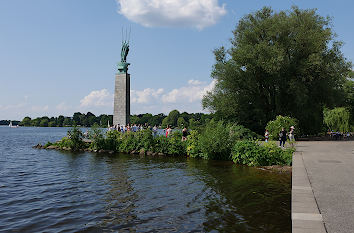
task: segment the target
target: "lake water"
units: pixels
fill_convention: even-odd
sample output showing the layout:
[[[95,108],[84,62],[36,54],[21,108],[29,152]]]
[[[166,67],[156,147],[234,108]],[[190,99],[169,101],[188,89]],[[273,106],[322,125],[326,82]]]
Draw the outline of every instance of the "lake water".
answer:
[[[246,167],[236,166],[232,162],[210,161],[180,157],[176,158],[168,157],[157,158],[134,156],[122,154],[108,155],[89,153],[74,153],[33,149],[33,145],[57,140],[66,135],[67,128],[18,128],[0,127],[0,232],[150,232],[291,232],[290,204],[291,198],[291,174],[279,174]]]

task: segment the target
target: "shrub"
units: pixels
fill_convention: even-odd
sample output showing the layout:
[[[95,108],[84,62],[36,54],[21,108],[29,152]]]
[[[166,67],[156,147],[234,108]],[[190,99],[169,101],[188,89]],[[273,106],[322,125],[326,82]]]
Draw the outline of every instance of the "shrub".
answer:
[[[89,131],[88,135],[91,140],[92,141],[90,147],[92,148],[90,149],[96,150],[105,149],[105,141],[104,137],[103,132],[98,126],[99,125],[94,125]]]
[[[282,126],[288,132],[291,126],[294,126],[295,128],[295,134],[297,134],[300,132],[297,126],[298,125],[298,121],[297,119],[286,116],[284,116],[278,115],[275,120],[271,121],[268,122],[266,128],[269,131],[270,135],[270,139],[277,140],[279,139],[279,131],[280,133]]]
[[[187,146],[186,151],[188,156],[195,157],[199,157],[201,153],[200,147],[199,144],[199,139],[200,135],[197,130],[192,130],[188,136],[187,137]]]
[[[106,150],[119,151],[120,146],[122,142],[121,139],[121,133],[115,130],[111,131],[107,131],[106,134],[106,138],[102,141],[104,141],[104,148],[102,148]]]
[[[244,127],[245,126],[234,124],[228,124],[227,127],[229,129],[231,140],[233,141],[247,139],[254,139],[259,137],[261,137],[249,129]]]
[[[154,149],[153,147],[154,152],[162,153],[167,154],[168,154],[169,143],[168,138],[162,135],[161,135],[154,138]]]
[[[54,145],[54,144],[48,141],[44,146],[44,148],[46,148],[52,145]]]
[[[186,151],[187,143],[182,141],[182,133],[179,131],[175,131],[177,132],[173,132],[167,139],[168,143],[168,148],[167,150],[168,154],[173,155],[186,155]]]
[[[138,143],[136,140],[136,139],[133,132],[127,132],[123,134],[122,135],[122,143],[120,145],[119,150],[120,152],[124,152],[128,153],[134,150],[136,150]]]
[[[70,148],[71,146],[71,140],[67,137],[63,137],[61,140],[56,143],[57,146],[61,148],[65,148],[63,147]]]
[[[75,126],[69,130],[67,134],[69,139],[70,139],[70,148],[73,150],[78,150],[84,148],[84,143],[82,139],[83,139],[83,134],[81,130]]]
[[[230,160],[230,154],[233,143],[231,141],[229,126],[228,128],[222,121],[217,122],[212,120],[206,125],[199,138],[199,144],[201,152],[200,157],[207,159]]]
[[[241,141],[237,141],[234,145],[232,149],[232,159],[234,163],[239,164],[251,166],[259,166],[282,165],[291,165],[292,157],[294,150],[293,148],[283,150],[277,146],[274,142],[265,143],[264,145],[260,145],[258,141],[248,140]]]
[[[144,129],[146,130],[136,132],[132,134],[135,136],[136,146],[135,150],[139,150],[144,149],[145,151],[152,150],[154,145],[154,139],[152,135],[152,131],[149,129]]]

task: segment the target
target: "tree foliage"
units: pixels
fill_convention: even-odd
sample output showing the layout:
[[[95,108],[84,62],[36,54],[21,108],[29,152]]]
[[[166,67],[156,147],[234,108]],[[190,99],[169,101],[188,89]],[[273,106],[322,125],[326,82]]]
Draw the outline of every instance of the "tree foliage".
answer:
[[[233,32],[233,37],[231,41],[231,48],[220,47],[214,51],[216,62],[213,68],[212,77],[217,80],[216,87],[203,98],[203,107],[215,112],[215,116],[222,119],[235,121],[258,133],[262,133],[267,122],[279,115],[285,115],[298,118],[300,127],[307,133],[315,133],[321,130],[322,124],[322,114],[323,106],[336,106],[343,102],[343,85],[352,65],[343,56],[340,50],[342,43],[335,40],[335,36],[332,30],[330,18],[318,15],[315,10],[304,10],[294,7],[288,11],[274,12],[271,8],[266,7],[254,13],[249,14],[242,18]]]
[[[299,134],[298,122],[297,119],[286,116],[279,116],[281,115],[277,116],[275,120],[269,121],[267,124],[266,129],[268,129],[270,136],[271,139],[278,140],[279,136],[279,133],[283,127],[288,133],[289,131],[291,126],[294,126],[295,128],[295,134]]]
[[[350,121],[349,123],[350,115],[349,110],[343,107],[339,107],[331,110],[327,108],[324,108],[323,112],[324,118],[323,120],[329,129],[338,132],[348,132],[350,129]]]

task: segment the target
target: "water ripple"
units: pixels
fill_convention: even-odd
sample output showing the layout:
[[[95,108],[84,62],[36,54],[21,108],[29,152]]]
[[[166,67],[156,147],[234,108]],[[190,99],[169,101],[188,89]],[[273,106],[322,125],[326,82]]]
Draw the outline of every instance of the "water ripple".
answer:
[[[66,134],[66,129],[58,128],[24,128],[12,129],[0,126],[0,232],[149,232],[287,232],[291,232],[290,207],[290,176],[269,173],[250,168],[238,167],[228,162],[213,161],[179,158],[150,158],[126,155],[105,156],[86,153],[75,154],[66,152],[39,150],[31,148],[34,144],[57,140]]]

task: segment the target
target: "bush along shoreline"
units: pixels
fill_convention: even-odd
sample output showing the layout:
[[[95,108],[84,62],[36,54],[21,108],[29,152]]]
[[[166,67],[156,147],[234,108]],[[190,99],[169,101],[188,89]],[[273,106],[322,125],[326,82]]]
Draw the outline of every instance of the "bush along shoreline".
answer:
[[[262,143],[258,140],[259,136],[245,127],[235,124],[228,124],[221,121],[216,121],[212,120],[202,129],[190,131],[186,141],[181,140],[182,136],[182,132],[174,132],[167,137],[162,135],[154,137],[151,130],[147,129],[142,131],[121,133],[115,130],[104,132],[97,127],[90,128],[88,135],[88,140],[84,138],[82,131],[78,128],[74,127],[68,131],[67,136],[58,141],[53,143],[49,142],[43,146],[39,144],[33,148],[46,149],[52,149],[72,151],[85,151],[103,153],[124,153],[146,155],[190,156],[188,157],[218,160],[228,160],[240,165],[255,166],[272,166],[277,165],[284,166],[291,166],[292,155],[295,150],[294,148],[283,149],[278,147],[275,142]]]

